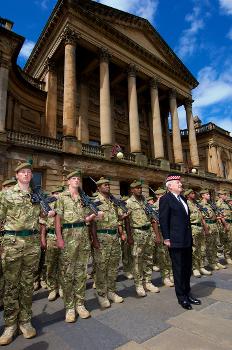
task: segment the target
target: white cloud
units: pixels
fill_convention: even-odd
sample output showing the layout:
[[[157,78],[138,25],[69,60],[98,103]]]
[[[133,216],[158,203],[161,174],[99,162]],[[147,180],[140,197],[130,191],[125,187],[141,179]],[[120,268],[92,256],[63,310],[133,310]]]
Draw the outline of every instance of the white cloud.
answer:
[[[41,7],[42,9],[47,10],[48,8],[48,4],[50,0],[42,0],[38,1],[36,0],[35,3],[37,5]]]
[[[35,45],[36,44],[32,41],[28,40],[26,40],[23,45],[19,54],[19,56],[25,59],[27,59],[30,55]]]
[[[197,47],[197,36],[198,32],[204,28],[204,16],[202,12],[201,7],[197,6],[194,6],[192,13],[186,15],[185,20],[187,22],[190,24],[189,28],[184,30],[181,37],[180,38],[179,43],[177,49],[177,54],[182,58],[187,57],[185,56],[190,56],[193,54]]]
[[[151,22],[154,20],[154,16],[155,16],[159,0],[139,0],[141,1],[135,0],[97,0],[97,2],[104,4],[108,6],[116,8],[123,11],[128,12],[147,19]]]
[[[232,1],[230,0],[219,0],[219,3],[221,8],[226,14],[231,15],[232,15]]]

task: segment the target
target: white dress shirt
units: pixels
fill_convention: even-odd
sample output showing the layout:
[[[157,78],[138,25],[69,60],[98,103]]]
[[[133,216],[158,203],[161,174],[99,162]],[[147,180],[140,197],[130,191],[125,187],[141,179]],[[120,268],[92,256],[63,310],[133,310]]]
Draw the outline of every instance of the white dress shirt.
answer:
[[[172,192],[172,193],[176,198],[179,202],[180,201],[182,205],[183,205],[185,209],[187,214],[189,213],[188,206],[187,205],[182,199],[180,195],[176,195],[178,194]]]

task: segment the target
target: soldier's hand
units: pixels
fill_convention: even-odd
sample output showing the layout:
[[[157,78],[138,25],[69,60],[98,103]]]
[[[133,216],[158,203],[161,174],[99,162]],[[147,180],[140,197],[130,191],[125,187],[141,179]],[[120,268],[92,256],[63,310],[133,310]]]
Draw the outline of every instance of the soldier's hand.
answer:
[[[57,247],[60,249],[64,249],[65,243],[64,245],[64,240],[62,239],[57,239]]]
[[[171,245],[170,240],[169,239],[165,239],[164,241],[164,245],[168,247],[172,246]]]
[[[101,220],[102,220],[104,216],[104,212],[103,211],[99,211],[97,216],[96,219]]]
[[[127,238],[126,234],[123,232],[122,232],[120,237],[122,241],[124,241],[125,242]]]
[[[85,222],[88,223],[92,221],[96,218],[96,214],[93,213],[89,215],[85,218]]]
[[[49,211],[47,216],[50,217],[54,217],[56,214],[55,210],[51,210]]]

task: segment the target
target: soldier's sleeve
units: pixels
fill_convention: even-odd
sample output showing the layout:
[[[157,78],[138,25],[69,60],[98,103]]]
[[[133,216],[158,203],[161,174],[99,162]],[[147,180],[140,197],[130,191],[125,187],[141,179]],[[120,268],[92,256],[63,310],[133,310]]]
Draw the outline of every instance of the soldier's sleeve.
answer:
[[[3,193],[1,193],[0,198],[0,221],[1,221],[5,220],[7,211],[7,205],[6,200]]]
[[[64,210],[64,205],[63,198],[60,196],[56,202],[55,209],[56,213],[61,216],[63,216]]]

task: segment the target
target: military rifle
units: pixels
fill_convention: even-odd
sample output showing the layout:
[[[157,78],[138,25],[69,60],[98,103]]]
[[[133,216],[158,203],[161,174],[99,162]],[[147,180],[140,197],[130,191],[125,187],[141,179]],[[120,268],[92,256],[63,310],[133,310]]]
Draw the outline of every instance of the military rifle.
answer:
[[[44,213],[47,215],[49,211],[52,211],[52,208],[48,205],[51,203],[56,201],[58,199],[52,196],[50,197],[45,195],[42,190],[41,187],[42,186],[35,186],[32,180],[31,182],[31,186],[32,192],[30,196],[31,196],[31,200],[32,204],[39,204]]]

